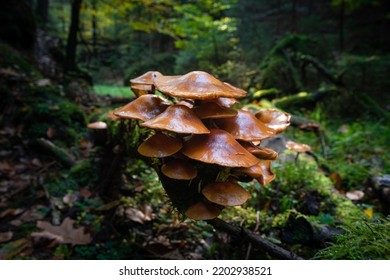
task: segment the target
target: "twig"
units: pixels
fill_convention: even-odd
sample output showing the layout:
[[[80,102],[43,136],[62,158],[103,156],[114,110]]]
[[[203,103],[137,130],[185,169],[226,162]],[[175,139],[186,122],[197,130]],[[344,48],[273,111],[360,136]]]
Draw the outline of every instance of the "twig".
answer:
[[[66,167],[70,167],[74,166],[76,162],[75,161],[71,155],[64,149],[57,146],[55,144],[48,140],[43,138],[36,139],[36,143],[48,154],[53,157],[60,163]]]
[[[278,246],[269,241],[264,239],[258,235],[248,230],[237,227],[227,223],[219,219],[214,219],[207,222],[212,225],[215,229],[223,231],[231,235],[239,237],[244,238],[253,244],[262,249],[268,253],[272,256],[279,259],[292,260],[302,260],[302,258],[292,252]]]

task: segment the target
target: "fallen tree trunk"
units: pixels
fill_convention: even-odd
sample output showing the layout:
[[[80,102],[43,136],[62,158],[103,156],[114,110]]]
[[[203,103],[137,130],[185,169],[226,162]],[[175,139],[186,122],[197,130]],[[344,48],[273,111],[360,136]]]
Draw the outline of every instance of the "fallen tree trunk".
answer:
[[[212,225],[216,229],[222,231],[234,236],[246,239],[254,245],[260,248],[274,257],[279,259],[288,260],[301,260],[303,259],[296,254],[276,245],[273,243],[248,230],[228,224],[222,220],[218,219],[214,219],[207,222]]]

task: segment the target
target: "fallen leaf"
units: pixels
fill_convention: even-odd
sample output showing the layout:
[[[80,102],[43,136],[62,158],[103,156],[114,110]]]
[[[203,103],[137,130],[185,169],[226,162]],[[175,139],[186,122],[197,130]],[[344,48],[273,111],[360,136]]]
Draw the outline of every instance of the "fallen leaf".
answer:
[[[19,226],[25,223],[42,219],[46,216],[47,213],[48,212],[43,210],[46,208],[44,205],[39,205],[39,204],[31,207],[31,209],[30,209],[25,212],[17,219],[11,221],[10,224],[14,226]]]
[[[48,138],[52,138],[55,137],[56,133],[56,130],[54,128],[50,127],[49,127],[46,132],[46,134]]]
[[[79,197],[76,193],[70,193],[66,194],[63,198],[64,205],[65,204],[70,205],[77,201]]]
[[[0,213],[0,218],[3,218],[7,216],[15,216],[23,212],[24,210],[25,209],[15,208],[17,209],[11,208],[9,209],[8,209]]]
[[[2,247],[0,249],[0,260],[3,260],[12,258],[12,257],[17,255],[25,249],[28,245],[28,240],[26,239],[20,239],[6,244]]]
[[[80,195],[85,198],[88,198],[92,196],[92,192],[87,189],[89,188],[82,188],[80,191]]]
[[[367,209],[363,209],[365,210],[363,211],[369,218],[373,218],[373,208],[365,208]]]
[[[37,221],[37,227],[44,230],[41,232],[35,232],[30,236],[37,237],[41,237],[49,239],[53,239],[56,243],[63,244],[82,245],[89,244],[92,240],[91,235],[85,232],[85,227],[74,228],[74,223],[75,221],[67,217],[60,226],[55,226],[45,221]]]
[[[8,241],[12,239],[13,235],[13,233],[11,232],[0,232],[0,243],[3,243]]]
[[[137,222],[143,224],[145,220],[145,216],[143,212],[141,210],[134,208],[127,208],[125,211],[126,217],[132,221]]]
[[[348,192],[346,193],[346,197],[350,199],[351,200],[361,200],[364,196],[364,192],[359,190],[355,190],[355,191]]]

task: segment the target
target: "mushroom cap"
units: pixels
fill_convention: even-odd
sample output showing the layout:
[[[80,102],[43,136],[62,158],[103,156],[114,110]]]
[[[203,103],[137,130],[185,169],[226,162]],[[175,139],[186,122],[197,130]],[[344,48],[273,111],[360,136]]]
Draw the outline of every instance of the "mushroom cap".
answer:
[[[259,167],[261,168],[262,172],[261,176],[256,178],[257,181],[263,186],[267,185],[268,184],[275,179],[276,176],[275,175],[272,171],[271,166],[272,161],[270,160],[261,160],[258,164]]]
[[[176,133],[189,134],[206,134],[211,132],[207,128],[195,114],[191,109],[184,105],[170,105],[165,111],[153,118],[141,124],[141,126],[147,127],[155,129],[166,130],[171,131]]]
[[[96,121],[98,122],[95,122],[88,124],[88,128],[90,129],[103,130],[107,129],[107,125],[106,123],[101,121]]]
[[[240,102],[234,98],[222,97],[218,97],[220,98],[213,99],[209,101],[215,102],[222,106],[227,107],[231,107],[236,104],[239,104]]]
[[[154,84],[154,80],[158,77],[163,76],[160,72],[156,71],[149,71],[138,77],[134,78],[130,80],[131,84],[137,84],[152,85]]]
[[[177,152],[182,148],[182,144],[181,140],[161,133],[156,133],[141,144],[138,148],[138,152],[142,155],[148,157],[166,157],[171,155]]]
[[[153,92],[153,85],[145,84],[132,84],[131,87],[132,91],[134,92],[137,97],[150,93],[152,90]]]
[[[207,163],[230,167],[248,167],[256,164],[259,160],[245,149],[236,141],[232,135],[221,129],[211,129],[209,134],[199,135],[195,135],[186,141],[184,142],[184,146],[181,152],[188,157],[200,161]]]
[[[165,110],[169,105],[161,98],[155,95],[150,94],[146,94],[137,98],[131,102],[124,106],[116,109],[113,113],[117,116],[121,118],[128,119],[136,119],[146,121],[156,116]]]
[[[200,105],[194,108],[193,110],[196,115],[201,119],[218,118],[222,118],[233,117],[237,115],[237,111],[234,109],[222,106],[215,102],[205,102]]]
[[[161,168],[161,172],[168,177],[173,179],[182,180],[189,180],[194,179],[197,175],[197,170],[188,160],[176,158],[172,158],[174,159],[170,159],[167,163],[163,164]]]
[[[278,153],[275,151],[271,149],[259,146],[257,146],[250,142],[240,141],[240,144],[253,155],[260,159],[267,160],[274,160],[278,158]]]
[[[185,215],[189,218],[196,220],[208,220],[216,218],[219,214],[220,214],[221,210],[215,206],[214,206],[209,203],[199,202],[191,206],[185,211]]]
[[[247,111],[239,109],[237,110],[238,114],[234,117],[229,118],[225,118],[216,120],[218,126],[222,129],[232,134],[235,139],[246,141],[256,141],[265,139],[271,137],[275,135],[275,131],[267,126],[256,118],[253,114]]]
[[[311,150],[311,148],[310,146],[305,144],[299,143],[292,141],[287,141],[286,143],[286,147],[291,150],[299,153],[302,152],[307,152]]]
[[[203,195],[210,201],[217,204],[225,206],[236,206],[241,205],[247,201],[251,196],[242,186],[235,182],[216,182],[206,186],[202,191]]]
[[[290,121],[291,115],[288,114],[275,109],[264,109],[266,110],[261,110],[259,111],[255,114],[256,118],[263,122],[265,125],[279,133],[283,131],[290,125]]]
[[[155,79],[155,85],[157,89],[163,93],[182,98],[198,99],[202,100],[209,99],[214,99],[220,97],[238,98],[246,96],[246,92],[227,83],[222,82],[206,72],[200,71],[194,71],[181,76],[160,76]]]

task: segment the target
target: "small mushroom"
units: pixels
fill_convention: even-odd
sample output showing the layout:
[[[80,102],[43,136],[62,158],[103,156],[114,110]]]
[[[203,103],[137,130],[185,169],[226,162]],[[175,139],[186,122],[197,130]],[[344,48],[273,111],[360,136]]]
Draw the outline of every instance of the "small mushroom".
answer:
[[[138,152],[142,155],[148,157],[166,157],[172,155],[177,152],[182,148],[182,144],[181,140],[161,133],[156,133],[141,144],[138,148]]]
[[[196,115],[201,119],[206,119],[215,118],[213,119],[222,118],[226,118],[233,117],[237,115],[237,111],[234,109],[222,106],[215,102],[205,102],[200,105],[194,108],[193,110]]]
[[[297,152],[295,159],[295,162],[299,161],[298,160],[299,154],[302,153],[306,152],[311,151],[311,147],[310,146],[305,144],[299,143],[292,141],[287,141],[286,143],[286,147],[290,150]]]
[[[161,167],[161,172],[166,176],[173,179],[182,180],[189,180],[194,179],[197,175],[197,169],[187,160],[175,158],[171,159]]]
[[[279,133],[285,130],[290,124],[290,120],[291,116],[288,114],[275,109],[264,109],[266,110],[261,110],[259,111],[255,114],[256,118],[263,122],[265,125]]]
[[[272,172],[271,167],[271,160],[259,160],[261,161],[257,164],[253,166],[245,168],[238,168],[233,171],[238,175],[241,174],[245,174],[252,178],[256,179],[262,186],[264,186],[268,184],[273,180],[275,179],[275,174]]]
[[[232,182],[217,182],[207,185],[202,191],[203,195],[211,202],[224,206],[236,206],[241,205],[247,201],[251,196],[242,186],[235,182],[231,181]]]
[[[154,86],[153,85],[137,84],[133,84],[135,85],[131,85],[131,89],[138,98],[139,96],[152,93],[153,91]]]
[[[92,138],[95,145],[103,145],[106,143],[107,137],[107,123],[100,121],[96,121],[98,122],[94,122],[87,125],[88,128],[91,133]]]
[[[215,206],[214,206],[209,203],[201,202],[199,202],[189,207],[185,212],[185,214],[188,218],[196,220],[210,220],[215,218],[220,214],[221,210]]]
[[[170,105],[164,112],[153,118],[141,124],[141,126],[156,129],[165,130],[177,133],[184,134],[206,134],[211,132],[207,128],[195,114],[191,109],[186,106],[182,105]]]
[[[245,149],[236,141],[232,135],[221,129],[211,129],[210,134],[196,135],[193,136],[185,142],[181,152],[188,157],[193,159],[207,163],[230,167],[248,167],[256,164],[259,160]]]
[[[153,118],[163,112],[169,105],[161,98],[155,95],[147,94],[141,96],[124,106],[117,109],[113,112],[115,116],[125,119],[136,119],[146,121]]]
[[[235,139],[246,141],[260,141],[267,138],[271,137],[275,135],[275,131],[267,126],[256,118],[253,114],[247,111],[243,110],[237,110],[238,113],[236,117],[226,118],[216,120],[217,125],[222,129],[228,132],[233,135]]]
[[[222,82],[206,72],[200,71],[194,71],[185,75],[179,76],[160,76],[155,79],[155,85],[158,90],[163,93],[168,95],[183,98],[203,100],[208,99],[213,99],[221,97],[235,98],[244,97],[247,93],[243,90],[235,87],[227,83]]]

